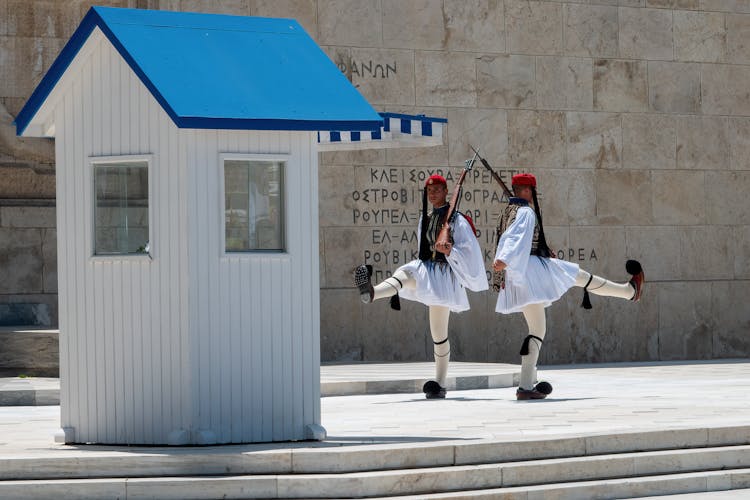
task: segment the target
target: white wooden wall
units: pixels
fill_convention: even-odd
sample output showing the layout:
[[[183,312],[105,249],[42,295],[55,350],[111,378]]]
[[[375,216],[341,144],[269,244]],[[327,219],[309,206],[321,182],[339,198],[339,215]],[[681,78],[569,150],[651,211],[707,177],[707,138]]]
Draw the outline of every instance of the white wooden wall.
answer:
[[[219,442],[253,442],[304,438],[304,425],[320,422],[319,391],[319,300],[317,188],[317,154],[312,133],[235,131],[179,130],[107,40],[99,39],[91,56],[70,75],[54,109],[57,167],[58,280],[60,308],[61,426],[75,428],[75,442],[165,444],[170,431],[186,429],[193,443],[197,431],[212,431]],[[290,153],[287,171],[288,253],[222,256],[221,236],[224,199],[220,199],[219,153]],[[151,187],[151,257],[92,258],[92,177],[89,156],[152,154]]]
[[[319,342],[319,279],[317,150],[311,133],[191,130],[183,132],[187,149],[190,206],[189,257],[191,284],[189,309],[196,379],[195,421],[200,428],[215,431],[219,442],[253,442],[304,438],[304,425],[320,422],[319,391],[320,347]],[[283,254],[260,253],[224,254],[222,246],[222,218],[224,214],[224,200],[221,196],[222,171],[219,162],[219,153],[247,153],[290,154],[285,173],[287,230],[286,234],[287,252]]]

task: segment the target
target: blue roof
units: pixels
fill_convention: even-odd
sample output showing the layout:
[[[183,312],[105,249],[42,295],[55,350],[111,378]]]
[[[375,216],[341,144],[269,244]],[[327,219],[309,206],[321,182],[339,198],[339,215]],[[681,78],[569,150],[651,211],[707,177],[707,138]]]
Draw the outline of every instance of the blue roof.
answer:
[[[18,135],[22,134],[94,29],[98,26],[179,128],[279,130],[376,130],[383,124],[382,119],[299,24],[295,20],[101,7],[92,7],[15,120]]]

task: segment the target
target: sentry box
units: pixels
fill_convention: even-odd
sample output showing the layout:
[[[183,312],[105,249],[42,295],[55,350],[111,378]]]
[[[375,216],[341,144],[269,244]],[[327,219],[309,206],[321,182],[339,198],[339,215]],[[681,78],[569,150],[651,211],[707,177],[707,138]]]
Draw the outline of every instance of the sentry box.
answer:
[[[56,138],[57,221],[61,391],[61,428],[55,440],[66,443],[163,444],[175,445],[282,441],[326,438],[320,419],[319,270],[318,241],[318,150],[441,144],[443,119],[377,113],[295,20],[92,7],[15,120],[18,136]]]

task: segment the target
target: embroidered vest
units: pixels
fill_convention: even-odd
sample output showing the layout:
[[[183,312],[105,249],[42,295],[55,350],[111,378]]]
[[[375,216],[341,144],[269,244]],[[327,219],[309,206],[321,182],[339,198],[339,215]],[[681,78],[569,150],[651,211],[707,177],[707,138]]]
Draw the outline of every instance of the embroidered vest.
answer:
[[[528,206],[528,202],[522,198],[510,197],[509,203],[499,217],[496,232],[496,242],[499,242],[501,236],[512,224],[515,220],[519,207]],[[493,275],[492,286],[494,291],[498,292],[505,287],[505,270],[498,272],[493,270]],[[538,255],[539,233],[539,226],[537,221],[535,224],[530,255]]]
[[[435,245],[436,241],[444,222],[449,206],[447,205],[437,209],[433,209],[428,215],[426,219],[427,226],[426,239],[431,256],[429,260],[439,262],[447,262],[445,255],[435,249]]]

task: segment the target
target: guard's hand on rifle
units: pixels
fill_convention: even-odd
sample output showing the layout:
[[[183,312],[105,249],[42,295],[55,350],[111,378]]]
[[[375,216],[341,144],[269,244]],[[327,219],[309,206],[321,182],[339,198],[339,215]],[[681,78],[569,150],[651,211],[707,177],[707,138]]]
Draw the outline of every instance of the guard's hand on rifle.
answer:
[[[502,261],[498,259],[494,261],[493,266],[493,270],[497,272],[501,272],[505,269],[507,265]]]
[[[452,245],[449,241],[445,241],[443,242],[437,242],[436,245],[436,249],[440,252],[446,255],[450,255],[450,253],[452,249]]]
[[[452,247],[453,239],[452,234],[452,230],[449,223],[445,223],[439,233],[436,239],[435,246],[435,250],[440,252],[446,255],[450,255]]]

